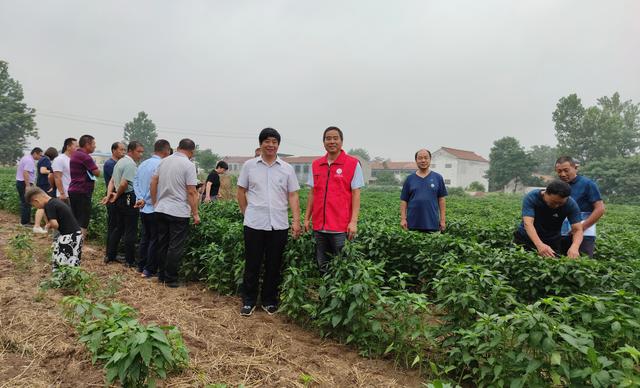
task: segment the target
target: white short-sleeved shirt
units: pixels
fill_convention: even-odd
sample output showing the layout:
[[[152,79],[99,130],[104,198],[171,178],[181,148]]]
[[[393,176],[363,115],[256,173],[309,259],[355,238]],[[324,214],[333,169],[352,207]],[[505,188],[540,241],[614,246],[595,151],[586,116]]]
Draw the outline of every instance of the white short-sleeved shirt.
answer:
[[[259,157],[244,162],[238,181],[238,186],[246,189],[248,205],[244,215],[244,225],[253,229],[270,231],[271,230],[284,230],[289,228],[288,215],[288,194],[299,190],[299,184],[293,167],[279,158],[270,166]]]
[[[191,214],[191,209],[188,201],[187,186],[197,186],[197,180],[196,168],[186,155],[178,151],[172,155],[163,159],[158,166],[155,175],[158,175],[157,202],[155,212],[167,214],[176,217],[185,218],[189,218]]]
[[[68,194],[68,189],[71,181],[70,170],[70,158],[66,154],[62,153],[53,160],[52,165],[52,170],[55,172],[62,172],[62,177],[61,179],[65,194],[69,195]],[[56,195],[60,196],[59,190],[56,190]]]

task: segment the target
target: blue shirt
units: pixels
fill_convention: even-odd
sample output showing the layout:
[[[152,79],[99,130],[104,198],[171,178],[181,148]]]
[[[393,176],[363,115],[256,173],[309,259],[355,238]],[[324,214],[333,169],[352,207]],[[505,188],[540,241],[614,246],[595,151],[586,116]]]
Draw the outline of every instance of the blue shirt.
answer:
[[[575,200],[579,207],[581,212],[581,220],[587,219],[591,214],[594,208],[593,204],[598,201],[602,200],[599,189],[596,183],[588,178],[578,175],[573,181],[569,183],[571,187],[571,197]],[[571,228],[569,223],[566,219],[562,227],[562,236],[570,235],[569,234]],[[585,231],[585,237],[594,238],[596,233],[595,228],[595,224],[592,227]]]
[[[50,174],[53,172],[52,167],[52,163],[50,159],[44,154],[37,164],[37,181],[36,185],[40,188],[46,192],[46,191],[50,190],[51,186],[50,186],[48,178],[49,174],[42,174],[40,171],[41,167],[46,167]]]
[[[539,238],[545,243],[548,244],[554,240],[560,238],[563,221],[567,218],[571,225],[581,222],[580,210],[576,202],[570,196],[564,205],[554,209],[549,207],[544,201],[542,195],[542,190],[533,190],[524,197],[522,208],[522,216],[534,217],[534,226]],[[517,232],[523,237],[528,237],[522,221]]]
[[[438,203],[439,198],[444,197],[448,194],[444,182],[443,177],[432,170],[427,176],[423,178],[414,173],[408,176],[404,182],[401,194],[400,199],[408,203],[407,210],[407,223],[409,229],[434,231],[439,230],[440,220],[440,211]]]
[[[142,213],[148,214],[153,213],[155,209],[152,204],[150,189],[151,178],[155,175],[158,166],[162,159],[156,155],[152,155],[150,158],[144,161],[138,166],[137,173],[134,179],[134,191],[137,199],[142,199],[145,201],[145,205],[141,210]]]
[[[117,161],[111,158],[109,158],[104,164],[103,169],[103,173],[105,181],[105,184],[108,186],[110,180],[111,180],[114,168]]]

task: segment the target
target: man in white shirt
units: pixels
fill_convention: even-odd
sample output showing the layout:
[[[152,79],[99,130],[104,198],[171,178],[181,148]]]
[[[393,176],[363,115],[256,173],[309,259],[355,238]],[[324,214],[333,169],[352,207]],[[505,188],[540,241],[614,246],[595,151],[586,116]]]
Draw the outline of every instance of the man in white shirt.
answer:
[[[243,305],[240,315],[249,316],[254,312],[257,301],[260,270],[264,261],[265,269],[261,293],[262,309],[271,315],[277,311],[279,287],[281,278],[283,251],[287,242],[289,226],[288,215],[288,207],[291,207],[293,219],[292,224],[292,237],[297,238],[301,232],[299,199],[298,195],[299,185],[293,167],[280,159],[277,154],[281,137],[275,129],[265,128],[259,134],[260,156],[245,162],[238,179],[237,200],[244,216],[245,268],[243,280]]]
[[[74,138],[67,138],[64,142],[62,152],[52,163],[52,169],[54,173],[54,181],[57,191],[55,196],[69,205],[68,190],[71,180],[70,171],[70,156],[77,148],[77,140]]]

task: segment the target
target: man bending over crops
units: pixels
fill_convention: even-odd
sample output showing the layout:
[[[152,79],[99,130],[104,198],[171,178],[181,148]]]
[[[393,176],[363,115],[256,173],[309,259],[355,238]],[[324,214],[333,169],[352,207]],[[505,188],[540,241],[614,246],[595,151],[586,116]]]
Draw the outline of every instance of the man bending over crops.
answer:
[[[279,288],[281,277],[283,253],[288,237],[289,222],[288,217],[288,206],[292,211],[292,234],[296,239],[301,233],[299,199],[298,194],[299,186],[293,167],[279,158],[277,153],[281,138],[280,134],[273,128],[264,128],[259,135],[259,143],[262,151],[259,156],[244,163],[238,179],[237,197],[241,212],[244,216],[245,266],[243,280],[243,305],[240,312],[242,316],[251,316],[257,303],[258,295],[259,278],[263,261],[265,267],[261,293],[262,309],[271,315],[277,312]]]
[[[323,140],[326,155],[313,161],[307,184],[313,189],[309,192],[304,224],[306,230],[313,230],[316,243],[316,259],[321,273],[325,273],[331,257],[341,252],[347,238],[351,240],[355,237],[360,207],[360,190],[364,185],[364,179],[361,165],[358,159],[347,154],[342,150],[343,140],[343,133],[338,127],[329,127],[324,131]]]
[[[599,188],[595,182],[585,177],[578,175],[578,164],[570,157],[559,157],[555,164],[556,173],[561,180],[567,183],[571,186],[571,196],[579,206],[581,213],[582,226],[584,231],[584,235],[583,240],[580,246],[580,253],[593,257],[595,248],[596,230],[596,224],[605,212],[605,206],[600,194]],[[573,242],[573,237],[570,231],[570,226],[568,220],[564,221],[562,231],[562,249],[565,253]]]
[[[445,196],[448,194],[443,177],[436,172],[430,170],[431,154],[429,150],[421,149],[415,153],[415,159],[418,169],[416,172],[408,176],[404,182],[401,194],[400,212],[401,214],[401,227],[405,229],[431,233],[444,230],[446,226],[446,205]]]
[[[561,251],[561,228],[566,217],[569,221],[573,237],[573,241],[567,252],[569,258],[579,258],[579,248],[583,238],[583,232],[580,215],[580,210],[576,202],[570,197],[571,187],[567,183],[560,180],[553,180],[544,190],[533,190],[524,197],[522,209],[522,223],[514,234],[514,243],[524,246],[528,250],[537,251],[540,256],[547,257],[557,257]]]
[[[61,265],[79,266],[81,260],[82,242],[83,240],[81,228],[73,214],[71,208],[64,202],[57,198],[52,198],[39,188],[35,187],[30,187],[25,194],[25,201],[38,209],[43,209],[48,219],[48,224],[49,228],[58,230],[59,234],[53,245],[52,265],[54,271]]]

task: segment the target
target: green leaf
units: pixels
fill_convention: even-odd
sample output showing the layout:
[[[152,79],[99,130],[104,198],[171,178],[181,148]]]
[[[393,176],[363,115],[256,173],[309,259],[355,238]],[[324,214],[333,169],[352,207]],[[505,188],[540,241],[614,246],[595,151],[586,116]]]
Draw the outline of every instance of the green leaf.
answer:
[[[152,350],[152,346],[150,342],[147,341],[143,343],[142,344],[140,348],[140,354],[143,360],[145,365],[149,366],[150,360],[151,360]]]
[[[550,359],[551,365],[560,365],[562,360],[561,354],[558,352],[553,352]]]

